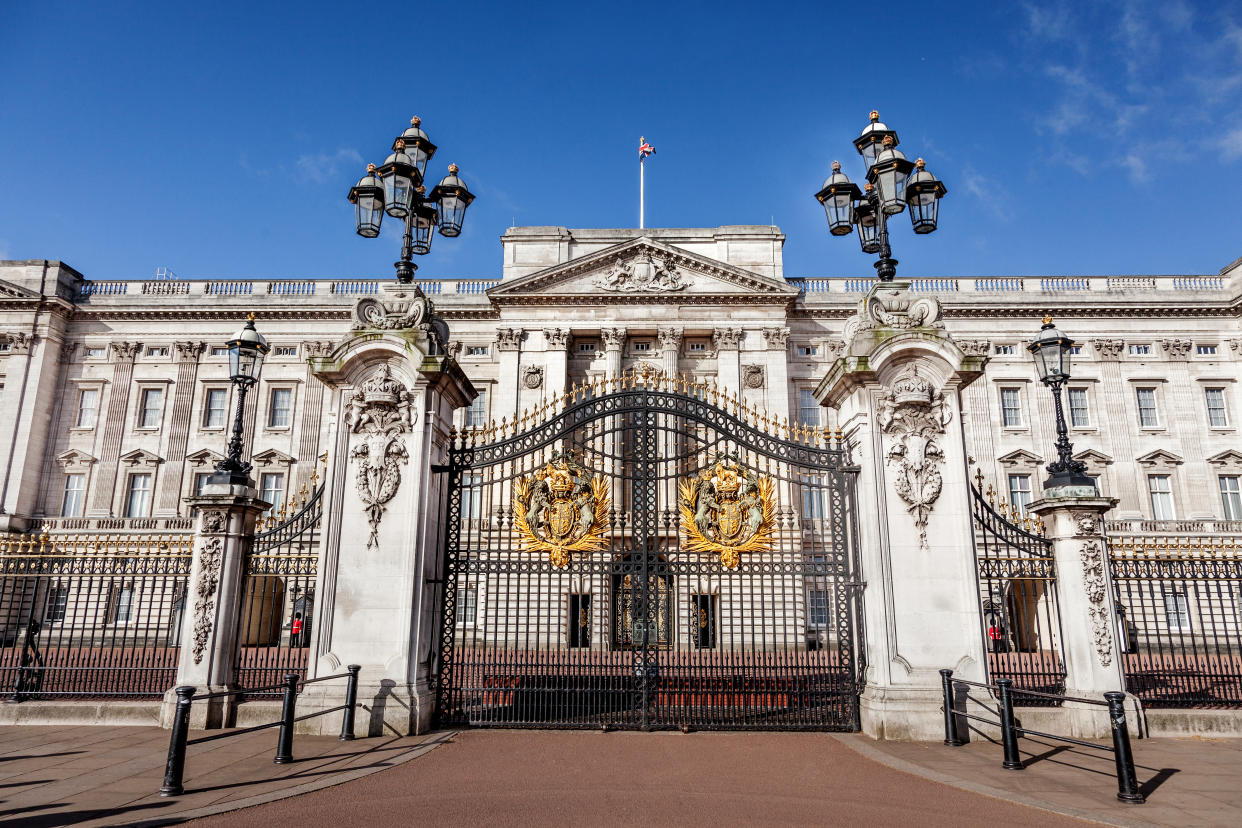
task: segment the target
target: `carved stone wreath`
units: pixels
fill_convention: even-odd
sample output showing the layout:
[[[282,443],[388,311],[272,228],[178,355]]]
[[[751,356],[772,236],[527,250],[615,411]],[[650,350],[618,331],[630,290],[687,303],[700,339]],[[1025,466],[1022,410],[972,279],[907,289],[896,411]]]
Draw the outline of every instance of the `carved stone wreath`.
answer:
[[[1112,645],[1109,614],[1106,602],[1106,588],[1104,576],[1104,564],[1102,543],[1093,539],[1084,543],[1080,550],[1081,561],[1093,639],[1101,666],[1106,667],[1110,665],[1112,660]]]
[[[943,482],[939,468],[945,460],[939,441],[951,416],[942,392],[936,389],[930,381],[920,375],[916,366],[912,366],[895,380],[881,401],[879,425],[891,443],[885,457],[894,470],[894,488],[912,515],[920,537],[920,548],[926,551],[928,518],[942,490]]]
[[[407,463],[408,453],[401,435],[411,429],[411,403],[409,391],[392,376],[388,365],[384,364],[371,378],[363,382],[350,404],[347,420],[352,433],[360,437],[350,453],[351,459],[358,462],[356,481],[357,492],[364,505],[371,531],[367,545],[368,549],[378,545],[378,528],[385,511],[385,505],[395,496],[401,481],[400,465]]]
[[[195,593],[193,640],[193,659],[195,664],[201,663],[213,629],[217,590],[220,579],[223,554],[223,538],[216,537],[206,540],[199,552],[200,571]]]

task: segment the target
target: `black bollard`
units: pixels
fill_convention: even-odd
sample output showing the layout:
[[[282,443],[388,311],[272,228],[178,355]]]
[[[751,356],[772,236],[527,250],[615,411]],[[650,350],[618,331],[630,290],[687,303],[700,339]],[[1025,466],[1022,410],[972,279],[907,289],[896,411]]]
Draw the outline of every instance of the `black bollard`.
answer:
[[[159,790],[161,797],[178,796],[184,793],[183,780],[191,707],[196,689],[192,686],[179,686],[174,689],[178,697],[173,720],[163,786]]]
[[[950,746],[961,746],[965,743],[960,739],[957,728],[957,720],[953,706],[954,696],[954,689],[952,679],[953,671],[949,669],[940,669],[940,674],[942,679],[944,712],[945,718],[945,735],[944,744]]]
[[[299,675],[290,673],[285,675],[285,683],[281,723],[279,729],[277,750],[273,761],[276,765],[293,762],[292,749],[292,744],[296,713],[297,686],[299,679]]]
[[[347,670],[349,674],[347,681],[345,704],[341,733],[338,740],[345,741],[354,740],[355,712],[357,701],[357,688],[360,665],[348,665]]]
[[[1104,694],[1108,704],[1118,785],[1117,799],[1127,803],[1140,804],[1145,802],[1145,797],[1139,790],[1129,736],[1124,707],[1125,693],[1117,691],[1111,691]]]
[[[998,679],[996,683],[1000,691],[1000,716],[1004,756],[1002,767],[1006,769],[1017,770],[1023,770],[1018,747],[1018,739],[1013,710],[1011,690],[1013,683],[1011,679]]]

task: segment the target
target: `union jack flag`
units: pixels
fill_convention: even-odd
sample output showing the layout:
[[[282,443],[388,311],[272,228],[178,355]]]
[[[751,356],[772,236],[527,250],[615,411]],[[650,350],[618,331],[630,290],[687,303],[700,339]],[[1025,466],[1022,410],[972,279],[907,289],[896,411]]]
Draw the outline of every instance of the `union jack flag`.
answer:
[[[649,143],[645,141],[645,138],[640,136],[640,146],[639,150],[640,160],[645,159],[647,156],[655,154],[655,150]]]

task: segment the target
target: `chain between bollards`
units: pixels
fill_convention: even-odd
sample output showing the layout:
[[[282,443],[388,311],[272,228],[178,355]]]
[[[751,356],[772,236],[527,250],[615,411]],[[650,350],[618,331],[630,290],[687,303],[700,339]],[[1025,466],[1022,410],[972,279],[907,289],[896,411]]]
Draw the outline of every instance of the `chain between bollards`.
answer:
[[[348,674],[345,703],[341,733],[338,740],[345,741],[354,740],[355,710],[357,699],[357,688],[360,665],[347,665]]]
[[[276,765],[293,762],[292,749],[293,733],[296,715],[297,688],[299,680],[298,674],[289,673],[284,676],[285,684],[282,711],[282,716],[279,730],[277,750],[273,760]]]
[[[1111,691],[1104,694],[1108,705],[1118,783],[1118,799],[1126,803],[1140,804],[1146,802],[1145,797],[1139,789],[1130,742],[1124,707],[1125,693],[1117,691]]]
[[[950,746],[961,746],[966,743],[960,738],[957,726],[957,717],[953,706],[954,694],[952,676],[954,672],[950,669],[941,669],[939,672],[942,678],[943,698],[943,705],[945,720],[945,735],[944,744]]]
[[[177,686],[175,690],[177,701],[172,726],[164,782],[159,792],[162,797],[178,796],[184,793],[183,781],[189,726],[189,720],[193,698],[196,691],[194,686]]]
[[[1013,709],[1012,690],[1012,679],[999,679],[995,682],[1000,691],[1000,715],[1004,756],[1002,767],[1011,770],[1023,770],[1018,745],[1018,738]]]

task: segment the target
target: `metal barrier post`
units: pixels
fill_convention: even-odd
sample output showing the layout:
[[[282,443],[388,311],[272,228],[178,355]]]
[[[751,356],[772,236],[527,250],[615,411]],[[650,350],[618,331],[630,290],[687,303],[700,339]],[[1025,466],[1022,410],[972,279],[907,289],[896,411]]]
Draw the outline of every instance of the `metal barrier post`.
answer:
[[[179,686],[174,689],[178,698],[173,719],[164,782],[159,792],[162,797],[179,796],[184,792],[183,779],[191,706],[196,689],[192,686]]]
[[[1004,756],[1002,767],[1006,769],[1017,770],[1023,770],[1018,747],[1018,740],[1014,717],[1011,691],[1013,683],[1011,679],[997,679],[996,683],[1000,690],[1000,715]]]
[[[277,750],[273,761],[276,765],[293,762],[292,749],[293,731],[295,723],[296,712],[297,687],[299,679],[298,674],[289,673],[284,676],[285,683],[282,712],[282,717],[279,729]]]
[[[1124,707],[1125,693],[1117,691],[1111,691],[1104,694],[1108,707],[1113,740],[1113,746],[1118,783],[1118,799],[1124,802],[1138,804],[1145,802],[1145,797],[1139,790],[1129,736]]]
[[[339,739],[343,741],[354,740],[355,711],[357,700],[357,688],[360,665],[347,665],[348,674],[345,704],[341,733]]]
[[[945,735],[944,744],[951,746],[960,746],[964,744],[958,733],[956,716],[953,706],[953,686],[952,677],[953,671],[949,669],[941,669],[939,672],[942,678],[944,715],[945,719]]]

